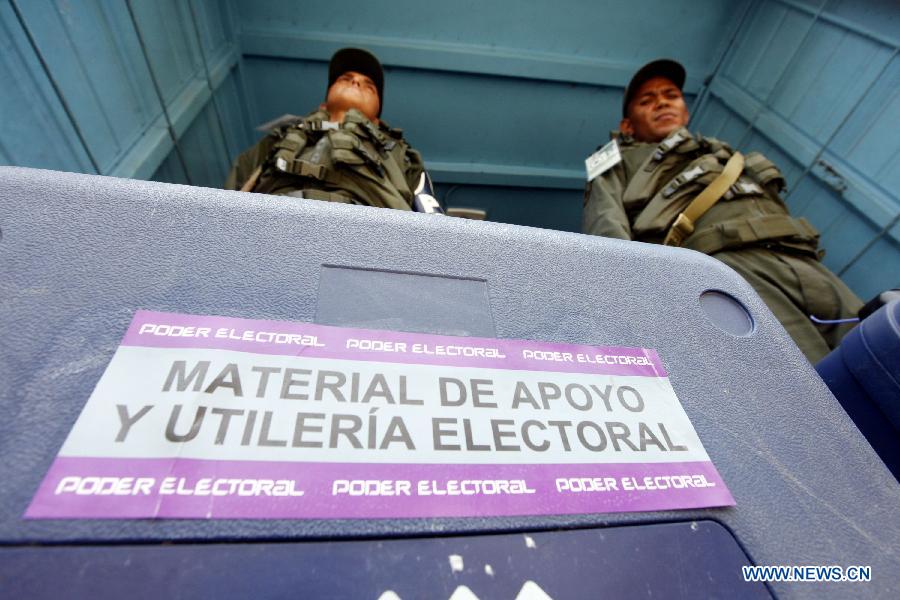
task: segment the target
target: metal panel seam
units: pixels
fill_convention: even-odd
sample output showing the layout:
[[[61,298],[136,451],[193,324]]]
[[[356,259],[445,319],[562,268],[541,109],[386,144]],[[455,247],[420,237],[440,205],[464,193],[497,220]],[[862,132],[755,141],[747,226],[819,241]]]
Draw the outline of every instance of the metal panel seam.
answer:
[[[61,91],[36,43],[31,31],[28,27],[17,4],[16,0],[10,0],[10,4],[29,42],[41,66],[72,126],[95,172],[99,174],[101,172],[96,159],[93,155],[75,118],[67,101]]]
[[[172,140],[175,151],[183,170],[188,184],[191,185],[191,179],[174,130],[172,121],[158,82],[157,78],[147,52],[146,46],[137,21],[132,5],[132,0],[126,0],[126,6],[138,39],[144,59],[146,63],[153,85],[163,111],[164,118],[166,119],[168,132]]]

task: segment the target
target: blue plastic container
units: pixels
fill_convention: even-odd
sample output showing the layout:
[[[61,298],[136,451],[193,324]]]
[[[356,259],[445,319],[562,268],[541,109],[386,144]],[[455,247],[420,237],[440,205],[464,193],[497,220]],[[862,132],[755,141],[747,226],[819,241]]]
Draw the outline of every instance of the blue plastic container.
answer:
[[[900,300],[895,300],[879,309],[846,336],[841,345],[817,364],[816,369],[851,418],[896,477],[900,480]]]

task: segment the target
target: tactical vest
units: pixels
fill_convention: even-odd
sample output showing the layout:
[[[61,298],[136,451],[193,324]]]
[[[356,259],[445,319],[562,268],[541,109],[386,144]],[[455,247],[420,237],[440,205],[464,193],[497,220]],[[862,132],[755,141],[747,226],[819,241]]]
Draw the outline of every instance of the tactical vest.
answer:
[[[329,122],[327,113],[321,111],[278,125],[266,140],[269,146],[259,179],[251,191],[260,193],[284,195],[405,210],[411,210],[415,182],[423,169],[421,158],[403,139],[401,130],[376,126],[355,109],[347,112],[343,123]]]
[[[716,139],[692,135],[685,129],[680,129],[655,146],[633,142],[630,138],[620,138],[620,148],[625,164],[633,165],[623,196],[623,204],[630,221],[635,240],[660,244],[677,217],[699,193],[719,175],[733,152],[730,146]],[[786,182],[778,168],[760,153],[754,152],[746,155],[744,169],[739,178],[716,204],[697,220],[694,232],[684,242],[682,246],[709,254],[748,245],[769,245],[819,258],[818,233],[805,219],[791,217],[781,196]]]

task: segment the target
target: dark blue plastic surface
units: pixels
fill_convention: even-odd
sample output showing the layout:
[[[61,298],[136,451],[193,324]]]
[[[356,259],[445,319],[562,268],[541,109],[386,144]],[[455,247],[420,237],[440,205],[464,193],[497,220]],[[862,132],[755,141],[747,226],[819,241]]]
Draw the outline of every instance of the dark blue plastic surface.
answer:
[[[900,486],[754,291],[723,263],[692,251],[514,226],[235,192],[24,169],[0,168],[0,456],[0,545],[284,542],[527,531],[716,519],[729,529],[754,563],[764,565],[871,565],[873,582],[849,587],[833,584],[772,584],[776,596],[791,597],[900,597]],[[488,311],[497,337],[657,349],[677,396],[737,503],[733,508],[657,512],[497,518],[375,519],[362,521],[174,520],[35,521],[21,518],[137,309],[312,322],[319,312],[323,269],[336,266],[379,273],[440,277],[440,285],[417,286],[421,307],[474,302],[474,288],[488,296],[471,309],[483,316]],[[699,300],[710,289],[734,297],[750,314],[754,327],[748,335],[734,336],[710,321]],[[365,285],[353,288],[357,304],[382,301],[379,318],[389,319],[391,328],[404,329],[409,302],[393,302],[382,284],[369,295]],[[454,321],[441,321],[442,334],[467,330],[472,313],[460,309]],[[340,577],[346,573],[337,563],[325,576]],[[336,319],[359,317],[338,309]],[[419,318],[408,323],[411,330],[423,326]]]
[[[27,548],[0,549],[0,580],[9,584],[3,591],[10,597],[56,600],[61,597],[74,599],[247,598],[423,598],[448,599],[463,585],[479,599],[514,599],[521,591],[524,598],[542,598],[522,592],[537,587],[554,600],[578,600],[590,598],[663,598],[678,599],[713,598],[748,599],[771,598],[764,584],[743,582],[741,567],[751,563],[725,528],[712,521],[527,534],[368,541],[249,544]],[[381,596],[390,591],[397,596]]]
[[[896,300],[884,306],[863,321],[847,335],[840,345],[819,363],[816,369],[850,416],[896,477],[900,480],[900,300]]]
[[[318,291],[318,305],[315,320],[318,324],[385,330],[401,329],[407,331],[479,337],[496,337],[491,315],[487,283],[482,280],[429,276],[409,273],[339,267],[324,265],[321,270]]]

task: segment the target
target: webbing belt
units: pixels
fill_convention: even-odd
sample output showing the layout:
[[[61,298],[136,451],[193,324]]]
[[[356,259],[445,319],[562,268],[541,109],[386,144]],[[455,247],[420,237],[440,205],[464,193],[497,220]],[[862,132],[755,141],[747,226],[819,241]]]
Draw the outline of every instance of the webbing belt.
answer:
[[[795,219],[787,215],[766,215],[707,227],[696,232],[691,238],[687,247],[708,254],[727,249],[770,240],[781,240],[806,251],[815,256],[818,232],[804,219]]]
[[[282,158],[276,160],[276,167],[283,172],[289,173],[318,180],[328,180],[326,170],[323,165],[316,165],[299,159],[288,161]],[[255,169],[247,180],[239,190],[243,192],[250,192],[255,188],[263,169],[262,164]]]
[[[687,207],[684,211],[680,213],[664,239],[663,244],[671,246],[680,246],[694,232],[694,223],[708,211],[729,189],[738,179],[744,167],[744,156],[739,152],[734,152],[727,162],[721,174],[716,177]]]
[[[317,164],[311,163],[302,159],[285,159],[280,157],[275,159],[275,165],[278,170],[303,177],[309,177],[318,180],[323,180],[325,173],[325,166],[321,164]]]

